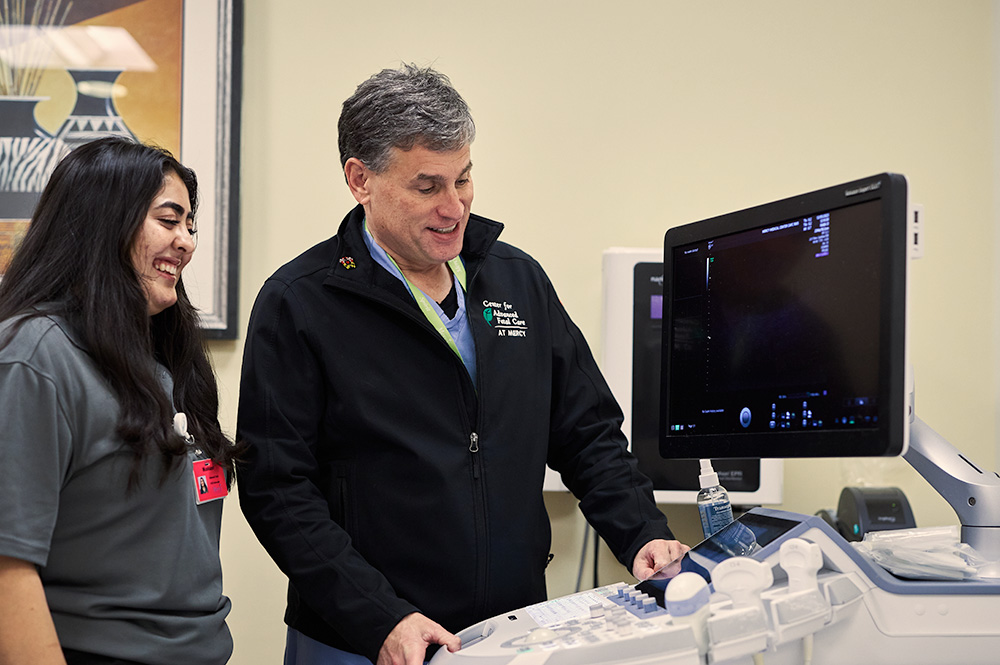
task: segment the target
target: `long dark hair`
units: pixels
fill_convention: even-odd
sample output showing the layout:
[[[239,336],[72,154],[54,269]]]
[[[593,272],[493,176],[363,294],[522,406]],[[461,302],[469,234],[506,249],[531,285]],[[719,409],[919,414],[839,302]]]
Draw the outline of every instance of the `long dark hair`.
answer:
[[[74,328],[119,401],[120,413],[116,431],[135,456],[128,483],[130,488],[141,480],[142,461],[151,453],[159,453],[163,463],[161,480],[187,453],[185,441],[172,430],[174,407],[188,416],[188,428],[201,450],[231,472],[236,451],[219,426],[217,385],[195,311],[179,278],[176,304],[150,318],[144,286],[132,259],[132,249],[151,204],[169,173],[176,173],[188,190],[192,214],[197,206],[197,178],[165,150],[114,136],[93,141],[73,150],[58,164],[41,196],[27,232],[0,284],[0,322],[20,315],[19,322],[45,314],[60,315]],[[174,380],[173,405],[156,378],[155,359],[168,369]]]

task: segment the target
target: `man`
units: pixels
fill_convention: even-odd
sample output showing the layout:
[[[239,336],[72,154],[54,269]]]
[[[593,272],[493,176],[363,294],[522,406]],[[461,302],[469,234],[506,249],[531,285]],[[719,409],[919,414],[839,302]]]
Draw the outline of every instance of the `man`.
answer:
[[[497,240],[503,225],[470,213],[473,196],[471,149],[475,129],[466,104],[444,76],[433,70],[407,66],[373,75],[344,104],[338,127],[341,159],[347,184],[359,205],[345,217],[336,235],[284,266],[264,284],[251,315],[241,385],[238,438],[250,446],[239,480],[241,506],[258,537],[290,581],[286,619],[290,629],[285,663],[353,663],[362,655],[381,664],[421,664],[431,643],[457,649],[460,643],[452,632],[487,617],[545,599],[544,570],[549,557],[550,528],[541,493],[545,464],[559,471],[586,514],[621,561],[642,577],[684,553],[653,501],[650,483],[638,473],[620,429],[622,416],[579,330],[570,320],[540,266],[526,254]]]

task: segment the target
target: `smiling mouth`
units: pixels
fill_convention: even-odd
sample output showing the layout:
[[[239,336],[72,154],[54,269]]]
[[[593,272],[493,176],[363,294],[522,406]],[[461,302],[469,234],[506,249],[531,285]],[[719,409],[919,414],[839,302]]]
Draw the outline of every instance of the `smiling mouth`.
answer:
[[[167,262],[162,261],[154,262],[153,267],[158,271],[166,274],[172,277],[176,277],[179,268],[175,265]]]
[[[448,234],[453,232],[457,229],[458,225],[457,223],[449,227],[443,228],[430,228],[430,230],[435,233],[445,235],[443,234]]]

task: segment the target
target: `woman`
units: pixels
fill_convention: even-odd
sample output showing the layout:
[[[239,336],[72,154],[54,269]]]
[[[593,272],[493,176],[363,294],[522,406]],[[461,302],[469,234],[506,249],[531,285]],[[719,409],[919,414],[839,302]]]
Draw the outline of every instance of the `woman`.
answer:
[[[77,663],[214,664],[227,662],[233,645],[225,620],[231,605],[222,592],[218,547],[222,507],[236,452],[218,425],[216,382],[199,331],[197,314],[183,288],[181,276],[196,247],[196,181],[194,173],[164,151],[119,138],[106,138],[78,147],[59,163],[40,199],[28,231],[0,285],[0,663]]]

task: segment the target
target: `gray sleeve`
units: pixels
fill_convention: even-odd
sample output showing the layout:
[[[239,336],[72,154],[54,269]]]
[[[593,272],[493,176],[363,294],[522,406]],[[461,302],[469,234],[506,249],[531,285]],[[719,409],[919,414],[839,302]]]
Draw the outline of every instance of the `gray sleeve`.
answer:
[[[46,565],[52,535],[58,511],[60,490],[71,459],[71,432],[65,415],[59,404],[58,392],[52,380],[21,362],[0,364],[0,555],[21,559],[39,565]]]

